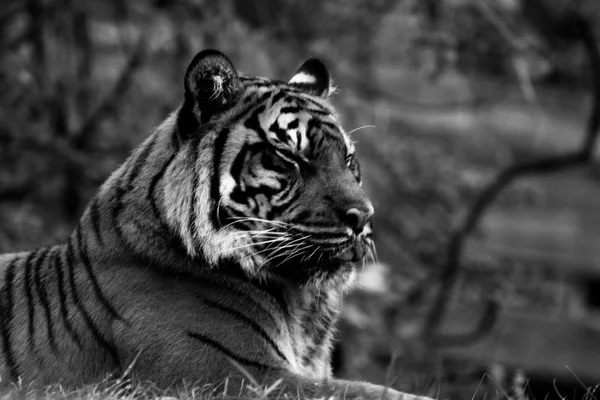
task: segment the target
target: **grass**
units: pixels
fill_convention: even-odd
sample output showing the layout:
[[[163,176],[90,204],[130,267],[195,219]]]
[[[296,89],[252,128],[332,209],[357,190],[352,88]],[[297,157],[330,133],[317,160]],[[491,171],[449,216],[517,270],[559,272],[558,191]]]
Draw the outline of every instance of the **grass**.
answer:
[[[41,388],[19,384],[14,384],[7,390],[0,393],[0,400],[19,399],[29,399],[72,400],[76,399],[89,400],[127,400],[131,399],[182,400],[219,400],[252,399],[293,398],[286,394],[281,394],[281,381],[277,381],[269,386],[262,386],[250,381],[240,390],[234,391],[228,385],[228,381],[216,384],[190,385],[175,389],[159,389],[150,383],[138,382],[130,379],[106,381],[96,384],[86,385],[76,389],[71,389],[58,385],[51,385]]]
[[[269,385],[260,385],[251,377],[241,388],[234,388],[228,384],[228,379],[221,383],[185,386],[180,388],[166,390],[157,388],[153,384],[138,382],[128,379],[124,380],[110,381],[87,385],[77,389],[68,389],[58,385],[52,385],[40,388],[18,384],[13,385],[7,390],[0,393],[0,400],[18,399],[79,400],[137,400],[141,399],[148,400],[240,400],[244,399],[261,400],[279,400],[308,399],[315,400],[344,399],[343,389],[331,393],[321,394],[311,397],[306,395],[300,386],[292,390],[280,379]]]

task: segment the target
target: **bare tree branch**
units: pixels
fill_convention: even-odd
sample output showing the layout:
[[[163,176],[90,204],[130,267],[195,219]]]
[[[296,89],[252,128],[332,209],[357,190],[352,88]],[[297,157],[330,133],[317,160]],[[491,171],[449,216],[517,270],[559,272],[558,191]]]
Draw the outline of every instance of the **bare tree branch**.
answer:
[[[86,152],[89,148],[98,132],[98,127],[102,120],[108,117],[117,110],[124,96],[133,83],[133,79],[144,58],[146,51],[145,35],[142,35],[133,54],[126,64],[112,89],[101,102],[99,106],[92,112],[78,130],[70,135],[69,145],[76,152]],[[77,43],[82,57],[79,67],[79,78],[82,86],[77,95],[81,115],[86,113],[90,93],[87,89],[91,73],[92,47],[88,29],[87,16],[83,13],[75,14],[75,26],[79,36]],[[81,184],[83,180],[82,171],[78,163],[67,163],[64,170],[65,183],[63,194],[63,209],[67,218],[75,220],[79,216],[80,208],[84,203],[82,197]]]
[[[428,339],[428,343],[432,345],[449,347],[454,346],[465,346],[473,343],[490,333],[494,327],[501,310],[501,306],[497,301],[486,301],[486,302],[480,318],[475,328],[470,332],[452,335],[431,335]]]
[[[592,73],[593,87],[592,86],[593,102],[586,128],[586,133],[579,150],[559,156],[551,156],[528,162],[519,163],[508,167],[499,173],[481,192],[476,198],[461,223],[451,235],[447,250],[447,261],[443,268],[439,278],[441,285],[440,290],[425,323],[424,332],[430,342],[442,344],[447,343],[461,343],[472,342],[491,330],[499,310],[499,306],[493,298],[487,300],[486,310],[492,313],[492,319],[486,314],[474,332],[445,337],[436,333],[443,320],[447,310],[451,295],[460,267],[466,239],[477,225],[483,214],[494,202],[502,191],[511,183],[518,178],[533,175],[549,174],[569,168],[584,166],[591,162],[600,124],[600,53],[590,23],[581,16],[577,16],[577,23],[580,36],[580,40],[586,51]]]
[[[81,148],[85,142],[90,140],[96,128],[103,119],[107,117],[117,109],[121,100],[131,86],[136,72],[142,64],[145,57],[147,44],[143,34],[139,41],[133,54],[130,58],[123,70],[119,78],[111,91],[81,126],[72,136],[73,140],[73,146],[76,148]]]

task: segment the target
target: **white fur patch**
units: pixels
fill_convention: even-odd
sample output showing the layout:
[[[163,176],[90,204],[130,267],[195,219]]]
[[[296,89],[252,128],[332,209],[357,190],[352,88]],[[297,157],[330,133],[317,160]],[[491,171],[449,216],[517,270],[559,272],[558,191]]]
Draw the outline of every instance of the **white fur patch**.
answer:
[[[307,130],[308,121],[312,118],[310,114],[302,111],[296,114],[281,114],[280,109],[290,105],[287,103],[281,102],[271,108],[271,109],[259,116],[260,125],[266,133],[270,141],[275,142],[279,142],[280,140],[274,132],[268,128],[274,123],[275,123],[282,129],[286,130],[287,144],[293,148],[301,152],[305,150],[308,146],[309,142],[306,130]],[[297,128],[290,130],[285,129],[289,123],[296,119],[300,120]]]
[[[215,75],[214,77],[213,75],[213,94],[211,95],[211,99],[216,99],[220,97],[224,90],[224,79],[223,77],[219,75]]]
[[[312,75],[302,72],[301,72],[293,76],[293,77],[289,82],[289,83],[294,84],[316,84],[317,82],[316,78]]]

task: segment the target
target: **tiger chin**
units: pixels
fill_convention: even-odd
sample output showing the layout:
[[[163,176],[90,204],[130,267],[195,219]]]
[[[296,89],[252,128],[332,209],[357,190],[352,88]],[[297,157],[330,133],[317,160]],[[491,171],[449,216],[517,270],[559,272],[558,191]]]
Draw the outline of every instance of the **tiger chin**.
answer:
[[[0,385],[18,381],[42,385],[58,383],[70,387],[101,381],[108,376],[117,376],[130,367],[134,378],[163,387],[228,380],[229,386],[242,385],[247,373],[264,385],[279,381],[279,389],[315,397],[337,393],[346,398],[411,399],[417,396],[362,382],[333,379],[330,366],[331,348],[343,293],[351,283],[356,269],[373,250],[370,221],[374,208],[361,187],[360,171],[353,146],[328,98],[333,88],[328,70],[317,58],[306,61],[288,83],[240,74],[225,55],[212,49],[197,54],[185,73],[182,103],[100,188],[66,243],[27,252],[0,255]]]

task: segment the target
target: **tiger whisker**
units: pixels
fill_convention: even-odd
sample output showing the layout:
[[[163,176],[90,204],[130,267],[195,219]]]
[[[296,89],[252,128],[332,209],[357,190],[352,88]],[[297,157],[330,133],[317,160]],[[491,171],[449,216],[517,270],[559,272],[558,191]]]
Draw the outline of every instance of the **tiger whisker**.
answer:
[[[263,229],[244,230],[237,233],[235,240],[242,238],[244,238],[248,235],[255,237],[259,237],[263,236],[268,237],[272,237],[276,236],[283,237],[290,237],[292,238],[301,234],[295,232],[289,232],[291,228],[286,229],[282,231],[279,225],[271,228]]]
[[[281,260],[281,264],[285,263],[288,260],[307,248],[311,248],[310,247],[309,245],[305,245],[302,247],[298,248],[299,245],[295,247],[293,251],[288,254],[286,258],[282,261]],[[263,267],[267,262],[272,260],[278,256],[278,254],[275,254],[274,256],[269,259],[265,260],[265,261],[259,268],[259,269]]]
[[[286,237],[290,236],[289,234],[285,232],[273,231],[253,230],[255,231],[246,231],[238,233],[234,238],[234,240],[242,239],[247,237],[248,235],[252,236],[252,239],[259,238],[262,236],[265,236],[265,238],[272,237]]]
[[[370,247],[370,248],[372,255],[374,263],[379,263],[377,251],[376,247],[374,242],[371,242]]]
[[[242,222],[259,222],[261,223],[274,225],[278,226],[293,227],[293,225],[281,221],[277,221],[264,219],[253,217],[241,217],[233,219],[235,220],[224,227],[228,227],[234,224]]]
[[[304,238],[299,238],[285,244],[284,246],[280,246],[276,248],[276,250],[279,254],[288,249],[289,248],[294,248],[302,244]]]
[[[232,251],[250,247],[263,244],[286,240],[281,238],[280,238],[277,238],[273,239],[260,242],[255,242],[226,249],[229,251]]]
[[[268,243],[264,249],[260,249],[242,258],[242,260],[259,254],[273,249],[269,247],[278,242],[282,242],[286,244],[277,247],[274,253],[273,257],[275,257],[284,250],[288,248],[294,247],[297,242],[301,242],[307,238],[305,237],[299,237],[291,240],[289,238],[273,240],[263,241],[265,242],[254,243],[251,245],[258,245]],[[267,262],[265,261],[261,266]],[[285,243],[287,239],[288,243]]]
[[[316,247],[311,254],[304,257],[303,258],[301,261],[302,262],[310,260],[313,256],[321,247],[322,246],[318,245]]]
[[[263,235],[268,236],[285,236],[289,234],[285,232],[275,231],[261,231],[257,230],[255,231],[244,231],[244,233],[247,233],[254,236],[259,236]]]
[[[372,125],[365,125],[356,128],[346,133],[349,135],[359,130],[367,128],[376,128],[376,126]]]
[[[321,253],[318,258],[316,264],[320,264],[321,260],[324,255],[324,253]]]
[[[308,226],[302,226],[298,225],[293,227],[295,231],[322,235],[325,233],[331,234],[339,236],[343,236],[345,240],[350,236],[346,234],[346,229],[337,227],[320,227],[316,228]]]
[[[248,258],[256,256],[265,251],[267,249],[261,249],[263,250],[258,250],[245,256],[240,259],[240,261],[242,261]]]
[[[219,226],[221,226],[220,213],[220,208],[223,198],[223,197],[221,194],[217,203],[216,209],[216,213],[217,219]]]
[[[266,265],[275,258],[277,257],[277,254],[272,254],[271,257],[269,257],[265,258],[260,266],[258,266],[257,271],[259,271]]]
[[[282,261],[282,264],[294,257],[298,254],[302,252],[304,250],[310,248],[310,245],[305,245],[299,248],[297,247],[301,245],[298,245],[293,251],[289,253],[287,257]]]
[[[285,245],[286,246],[278,247],[276,250],[271,256],[264,260],[264,261],[258,268],[259,271],[264,265],[281,255],[282,252],[289,248],[294,248],[290,254],[293,254],[298,251],[298,246],[302,245],[302,241],[306,238],[301,237]],[[306,249],[310,247],[310,245],[305,245]],[[285,263],[289,257],[289,255],[284,261]],[[300,250],[304,250],[304,246],[303,248]],[[298,243],[294,245],[297,241]]]

